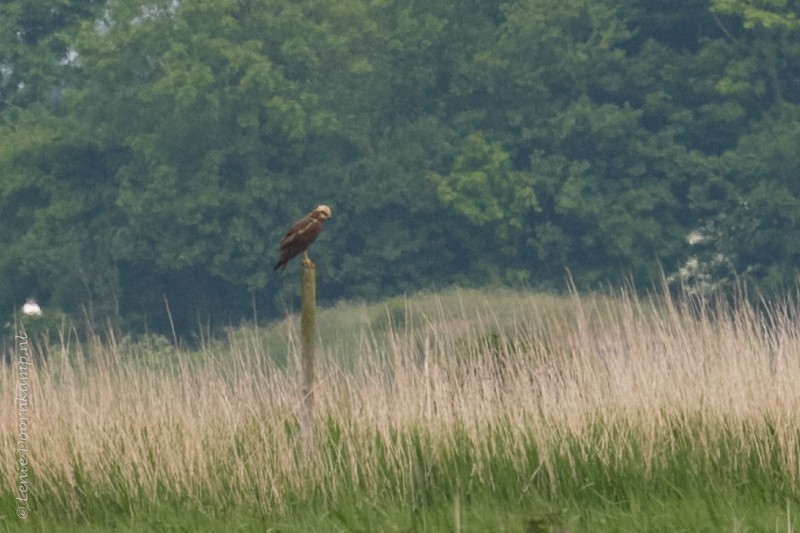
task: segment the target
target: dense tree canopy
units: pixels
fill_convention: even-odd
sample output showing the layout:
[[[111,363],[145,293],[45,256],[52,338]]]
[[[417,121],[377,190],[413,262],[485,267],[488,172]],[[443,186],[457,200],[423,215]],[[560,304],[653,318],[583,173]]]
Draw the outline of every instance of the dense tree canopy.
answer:
[[[253,306],[270,315],[293,305],[296,279],[271,274],[277,243],[288,224],[320,202],[333,206],[333,217],[312,251],[319,268],[320,298],[367,298],[453,283],[526,283],[552,287],[569,268],[580,285],[629,277],[647,284],[663,271],[680,273],[686,261],[717,276],[739,273],[766,284],[792,283],[800,258],[800,5],[773,0],[511,0],[505,2],[361,0],[6,0],[0,7],[0,297],[4,316],[33,293],[46,305],[97,320],[109,319],[133,327],[163,328],[166,302],[183,330],[209,319],[225,323],[251,314]]]

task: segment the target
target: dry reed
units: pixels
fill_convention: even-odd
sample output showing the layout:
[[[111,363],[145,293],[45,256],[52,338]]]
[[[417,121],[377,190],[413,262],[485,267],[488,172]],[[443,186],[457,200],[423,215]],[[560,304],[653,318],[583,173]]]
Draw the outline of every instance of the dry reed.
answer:
[[[207,510],[244,506],[266,513],[283,513],[298,501],[313,499],[330,502],[349,493],[415,505],[437,490],[506,490],[522,498],[533,490],[554,495],[586,482],[585,477],[609,478],[633,470],[645,486],[682,467],[697,475],[749,476],[755,468],[796,488],[800,473],[800,349],[796,314],[790,305],[775,305],[765,314],[746,304],[694,318],[666,298],[640,298],[624,291],[614,296],[573,296],[571,300],[532,295],[463,301],[463,294],[422,311],[412,300],[406,304],[404,320],[387,322],[385,330],[363,330],[347,352],[327,346],[323,336],[315,394],[314,443],[299,447],[298,417],[302,402],[298,343],[291,325],[269,329],[289,350],[288,364],[277,365],[258,331],[232,333],[225,346],[208,344],[195,353],[160,345],[64,341],[33,368],[31,444],[35,502],[57,514],[79,517],[95,505],[116,505],[125,512],[167,500]],[[16,414],[5,401],[0,414],[1,457],[14,456]],[[14,487],[18,474],[10,460],[0,462],[3,487]],[[13,390],[16,374],[13,364],[0,371],[2,390]]]

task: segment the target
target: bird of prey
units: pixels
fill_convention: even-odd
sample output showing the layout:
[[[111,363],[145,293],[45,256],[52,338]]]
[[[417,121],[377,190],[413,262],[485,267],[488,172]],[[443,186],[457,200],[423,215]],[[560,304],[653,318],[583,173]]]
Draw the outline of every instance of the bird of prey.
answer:
[[[273,271],[283,271],[289,261],[300,253],[304,254],[303,264],[312,264],[306,252],[310,244],[317,238],[321,231],[324,223],[331,215],[331,208],[325,205],[320,205],[309,214],[298,221],[289,229],[281,241],[280,246],[281,253],[280,258],[276,265],[274,266]]]

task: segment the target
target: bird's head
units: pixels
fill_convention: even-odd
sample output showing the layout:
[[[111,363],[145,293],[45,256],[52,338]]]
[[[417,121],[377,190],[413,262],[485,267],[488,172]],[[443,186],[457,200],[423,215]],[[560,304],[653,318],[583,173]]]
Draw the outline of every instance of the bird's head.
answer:
[[[331,208],[326,205],[321,205],[316,207],[312,213],[312,215],[317,217],[323,220],[327,220],[331,215]]]

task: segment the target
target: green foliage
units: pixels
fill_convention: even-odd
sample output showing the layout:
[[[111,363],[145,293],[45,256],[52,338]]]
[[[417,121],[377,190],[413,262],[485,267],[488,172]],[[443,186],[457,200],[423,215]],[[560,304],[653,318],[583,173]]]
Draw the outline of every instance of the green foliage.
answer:
[[[795,237],[800,229],[800,200],[796,169],[799,162],[795,147],[800,140],[800,108],[795,105],[783,105],[775,114],[771,114],[755,125],[752,133],[742,137],[737,149],[725,153],[720,163],[731,181],[697,191],[697,197],[710,207],[707,216],[697,231],[701,241],[694,248],[694,256],[704,265],[712,265],[715,261],[724,263],[729,271],[727,279],[733,274],[748,275],[773,289],[782,288],[793,281],[795,261],[800,260],[800,241]],[[756,181],[752,176],[763,176]]]
[[[750,29],[760,27],[768,29],[774,28],[785,29],[800,29],[800,23],[796,6],[792,6],[785,0],[712,0],[711,10],[720,13],[739,16],[743,19],[744,27]]]
[[[0,9],[0,300],[8,304],[35,292],[42,302],[95,321],[168,330],[165,298],[182,333],[198,323],[239,321],[255,307],[271,317],[296,304],[293,286],[268,274],[278,241],[289,224],[319,202],[332,204],[335,216],[311,251],[320,269],[319,299],[373,298],[436,285],[498,283],[561,284],[566,267],[581,286],[628,276],[643,284],[697,255],[684,241],[691,230],[711,223],[718,235],[716,248],[756,281],[785,284],[794,278],[797,245],[767,243],[792,234],[798,194],[791,171],[795,108],[800,102],[798,16],[796,5],[780,0],[714,1],[590,0],[378,2],[364,0],[243,2],[229,0],[143,1],[58,0],[45,7],[31,0],[8,0]],[[735,239],[740,224],[754,229]]]
[[[450,205],[472,222],[478,225],[502,219],[505,215],[499,196],[513,196],[513,190],[509,190],[510,194],[502,194],[511,186],[509,156],[502,149],[498,143],[488,144],[480,134],[473,133],[465,141],[460,154],[456,158],[452,174],[448,177],[434,176],[439,196],[445,205]]]
[[[55,0],[46,4],[32,0],[14,0],[0,3],[0,77],[0,113],[14,115],[19,109],[42,104],[54,108],[59,106],[63,86],[70,81],[75,58],[72,43],[78,28],[83,20],[98,16],[105,2],[101,0]]]

